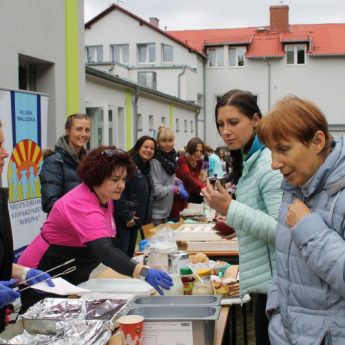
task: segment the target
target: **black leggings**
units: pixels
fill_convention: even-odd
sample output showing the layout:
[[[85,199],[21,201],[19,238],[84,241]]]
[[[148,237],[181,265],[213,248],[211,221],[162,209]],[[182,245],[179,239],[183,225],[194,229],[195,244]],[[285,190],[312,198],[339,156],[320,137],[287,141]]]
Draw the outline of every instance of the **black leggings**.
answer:
[[[270,345],[270,343],[268,333],[268,319],[265,312],[266,309],[267,295],[263,294],[257,294],[256,296],[255,309],[255,327],[256,345]]]

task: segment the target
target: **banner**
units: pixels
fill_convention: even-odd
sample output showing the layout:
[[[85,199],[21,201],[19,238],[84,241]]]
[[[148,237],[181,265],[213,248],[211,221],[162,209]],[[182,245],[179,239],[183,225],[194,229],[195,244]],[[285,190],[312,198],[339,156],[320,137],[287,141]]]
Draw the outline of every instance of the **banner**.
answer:
[[[4,90],[0,89],[0,116],[3,127],[5,142],[5,147],[9,154],[2,176],[2,186],[9,188],[9,208],[14,244],[15,253],[19,254],[25,246],[29,244],[38,233],[43,223],[46,218],[46,214],[42,211],[39,174],[43,162],[42,149],[46,147],[47,135],[48,96],[39,94],[19,91]]]

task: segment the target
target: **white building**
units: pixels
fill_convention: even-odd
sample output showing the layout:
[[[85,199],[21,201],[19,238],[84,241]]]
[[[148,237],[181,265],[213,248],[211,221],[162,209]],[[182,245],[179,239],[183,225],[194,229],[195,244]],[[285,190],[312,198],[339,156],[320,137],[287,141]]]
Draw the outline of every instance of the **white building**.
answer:
[[[42,93],[49,94],[48,139],[48,146],[54,145],[57,137],[63,133],[66,116],[76,112],[84,111],[84,96],[85,74],[84,55],[83,0],[0,0],[0,31],[1,53],[0,76],[0,88],[16,90],[20,89]]]
[[[176,133],[176,147],[183,147],[192,136],[203,136],[204,109],[204,67],[206,59],[205,55],[171,36],[166,32],[159,29],[157,18],[151,18],[151,22],[147,22],[122,8],[116,5],[111,6],[91,20],[85,26],[85,50],[87,66],[106,73],[97,75],[97,83],[94,75],[90,76],[92,69],[87,68],[86,89],[86,111],[93,116],[93,120],[96,124],[92,139],[96,142],[115,143],[128,149],[134,144],[136,138],[144,134],[154,135],[158,127],[163,121],[174,129]],[[96,133],[99,126],[104,126],[105,130],[102,137]],[[114,78],[108,78],[110,74]],[[105,120],[99,121],[99,117]],[[112,139],[110,133],[114,134]]]
[[[158,19],[152,18],[147,22],[117,5],[112,5],[85,25],[86,58],[88,65],[120,77],[187,101],[193,102],[201,106],[196,134],[213,147],[223,144],[215,126],[214,111],[218,97],[233,88],[248,90],[257,96],[259,106],[264,114],[277,100],[288,94],[293,94],[310,100],[316,103],[326,115],[332,132],[337,134],[345,132],[342,97],[345,84],[345,24],[290,25],[289,20],[289,6],[283,5],[270,7],[270,22],[268,26],[232,29],[189,30],[165,32],[160,29]],[[145,121],[149,119],[145,114]],[[155,118],[160,115],[153,114]]]
[[[169,32],[172,35],[195,48],[207,53],[208,61],[205,73],[206,77],[206,125],[207,129],[205,141],[211,145],[216,146],[220,142],[214,122],[214,110],[218,97],[232,89],[241,89],[248,90],[257,96],[258,103],[263,114],[277,101],[290,93],[310,100],[318,105],[324,113],[330,125],[331,132],[336,134],[345,133],[344,103],[343,99],[345,90],[345,24],[289,25],[289,7],[285,5],[270,7],[270,25],[256,28],[193,30]]]

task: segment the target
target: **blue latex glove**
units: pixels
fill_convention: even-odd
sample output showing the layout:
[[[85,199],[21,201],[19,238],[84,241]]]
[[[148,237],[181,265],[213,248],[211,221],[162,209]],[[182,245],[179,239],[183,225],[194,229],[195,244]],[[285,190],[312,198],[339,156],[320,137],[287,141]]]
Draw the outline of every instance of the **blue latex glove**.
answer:
[[[164,295],[164,294],[161,289],[162,288],[169,290],[172,285],[173,287],[173,282],[170,276],[166,273],[162,271],[155,269],[149,268],[149,273],[145,279],[145,281],[149,283],[152,286],[158,291],[160,295]]]
[[[183,200],[188,200],[189,196],[188,192],[186,190],[182,181],[180,181],[178,186],[179,188],[179,197]]]
[[[0,281],[0,308],[1,308],[9,304],[15,300],[20,297],[20,296],[19,292],[15,291],[10,287],[15,285],[17,281],[14,279],[12,279],[8,281]]]
[[[40,282],[46,280],[47,284],[51,287],[54,287],[55,285],[51,279],[48,278],[52,277],[47,273],[43,273],[43,271],[34,269],[30,269],[27,274],[25,280],[31,279],[26,283],[31,286],[32,285]]]

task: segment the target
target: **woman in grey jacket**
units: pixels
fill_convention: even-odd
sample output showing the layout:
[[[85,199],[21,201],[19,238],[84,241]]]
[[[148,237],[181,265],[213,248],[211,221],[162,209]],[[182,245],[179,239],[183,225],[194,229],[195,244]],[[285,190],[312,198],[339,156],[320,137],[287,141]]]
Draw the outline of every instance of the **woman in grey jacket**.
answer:
[[[151,174],[153,182],[154,191],[153,194],[152,217],[152,221],[155,226],[166,222],[170,213],[173,203],[174,195],[179,195],[181,198],[188,199],[188,195],[184,188],[182,181],[176,179],[177,157],[174,147],[175,141],[175,136],[173,131],[170,127],[160,126],[158,130],[157,139],[157,148],[154,159],[150,161],[151,167]]]
[[[85,114],[73,114],[66,119],[65,126],[65,135],[59,138],[55,146],[55,150],[45,155],[43,165],[39,174],[41,186],[41,190],[42,208],[44,212],[49,213],[56,201],[70,190],[80,184],[80,180],[77,174],[76,170],[81,160],[85,157],[86,153],[85,147],[90,140],[91,130],[91,125],[89,116]]]
[[[280,170],[284,177],[282,185],[283,193],[283,200],[280,210],[276,241],[277,276],[268,296],[267,313],[270,317],[269,332],[271,343],[278,345],[290,344],[299,345],[345,345],[345,178],[345,138],[332,138],[328,131],[327,121],[319,109],[312,103],[290,95],[278,102],[263,119],[258,133],[260,138],[272,151],[272,168]]]

